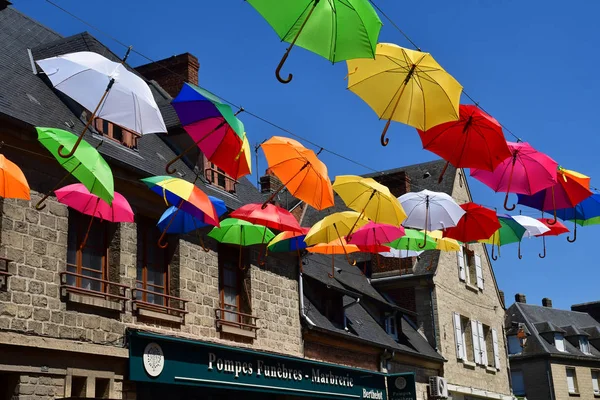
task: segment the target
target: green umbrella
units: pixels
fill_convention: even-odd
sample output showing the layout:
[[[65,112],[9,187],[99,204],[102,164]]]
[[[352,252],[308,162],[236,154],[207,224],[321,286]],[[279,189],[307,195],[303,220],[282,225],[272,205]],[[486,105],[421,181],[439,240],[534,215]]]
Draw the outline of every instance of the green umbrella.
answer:
[[[433,238],[421,231],[412,229],[405,229],[405,235],[394,241],[386,244],[385,245],[398,250],[416,251],[429,250],[435,250],[437,247],[437,241]],[[419,247],[420,245],[422,246],[423,242],[425,243],[425,247]]]
[[[72,156],[67,158],[62,158],[58,152],[58,147],[63,146],[69,152],[78,140],[77,136],[71,133],[60,129],[52,128],[37,127],[38,139],[41,144],[49,150],[56,159],[68,172],[56,185],[53,189],[46,194],[36,205],[36,209],[40,210],[45,207],[44,202],[56,188],[62,184],[71,174],[82,183],[90,192],[105,201],[110,205],[114,197],[114,184],[112,172],[109,166],[97,150],[97,148],[92,147],[89,143],[82,141]]]
[[[259,244],[268,244],[275,236],[271,230],[263,226],[253,224],[249,222],[233,218],[228,218],[220,222],[220,227],[213,228],[207,235],[221,243],[236,245],[240,246],[239,266],[242,268],[241,263],[242,254],[241,247]]]
[[[291,73],[286,80],[280,76],[280,72],[293,46],[297,45],[322,56],[334,63],[340,61],[359,58],[374,58],[376,46],[382,22],[368,0],[247,0],[265,19],[277,33],[281,40],[291,44],[277,67],[276,74],[278,80],[283,83],[289,83],[292,79]]]
[[[498,257],[494,255],[494,245],[498,246],[498,253],[500,250],[500,246],[513,243],[520,243],[521,240],[527,229],[521,225],[514,219],[508,215],[498,215],[498,219],[501,225],[501,227],[488,239],[480,240],[479,242],[492,245],[492,259],[496,261]],[[519,256],[520,254],[520,246],[519,248]]]

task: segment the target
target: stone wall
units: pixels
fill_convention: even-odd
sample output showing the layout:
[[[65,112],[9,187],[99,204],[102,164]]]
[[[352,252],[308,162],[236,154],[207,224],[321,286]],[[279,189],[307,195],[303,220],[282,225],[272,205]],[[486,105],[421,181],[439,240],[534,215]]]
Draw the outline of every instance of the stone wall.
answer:
[[[366,351],[371,349],[367,346],[363,346],[365,351],[350,350],[342,346],[334,346],[316,341],[307,338],[304,344],[304,354],[306,358],[336,364],[376,371],[380,371],[380,356],[383,351]]]
[[[593,390],[591,372],[591,368],[588,366],[581,366],[565,363],[565,364],[553,362],[551,365],[552,377],[555,399],[568,399],[574,397],[583,400],[591,400],[597,398],[594,394]],[[566,371],[566,367],[575,368],[578,393],[576,394],[570,394],[568,390]],[[535,400],[535,396],[529,397],[529,390],[526,385],[527,397]]]
[[[55,397],[59,398],[64,396],[64,379],[59,377],[46,376],[42,375],[23,374],[21,375],[15,375],[16,381],[14,385],[10,388],[13,392],[11,397],[7,397],[7,400],[53,400]]]

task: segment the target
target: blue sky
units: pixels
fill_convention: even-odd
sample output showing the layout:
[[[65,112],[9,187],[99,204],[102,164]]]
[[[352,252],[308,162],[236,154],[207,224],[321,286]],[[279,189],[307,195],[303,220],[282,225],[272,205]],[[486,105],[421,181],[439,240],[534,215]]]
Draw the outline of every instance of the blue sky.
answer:
[[[524,2],[515,0],[421,1],[376,0],[377,4],[425,51],[430,52],[484,108],[521,138],[552,157],[565,167],[592,176],[592,186],[600,186],[600,169],[594,161],[599,141],[594,122],[598,105],[595,95],[600,89],[600,80],[594,78],[593,70],[600,57],[596,51],[600,34],[597,25],[600,2],[580,1],[568,5],[558,0]],[[423,150],[415,129],[394,122],[388,132],[390,143],[385,149],[378,142],[384,124],[363,101],[345,89],[346,63],[332,64],[300,48],[293,50],[283,72],[294,72],[294,80],[288,86],[277,83],[273,71],[287,47],[249,4],[241,0],[192,1],[122,0],[85,1],[55,0],[60,5],[153,59],[160,59],[188,51],[199,58],[201,86],[325,147],[379,170],[432,160],[436,156]],[[565,237],[547,239],[548,257],[542,260],[537,255],[541,248],[541,240],[524,240],[522,261],[518,259],[516,245],[503,247],[501,257],[494,265],[496,277],[510,305],[516,292],[526,293],[529,303],[540,304],[543,296],[552,298],[556,307],[566,308],[575,303],[597,300],[600,271],[593,250],[600,227],[579,229],[577,242],[568,244]],[[125,50],[113,41],[41,0],[16,0],[14,7],[65,36],[87,30],[121,55]],[[362,174],[370,171],[324,152],[321,159],[328,164],[331,178],[341,174]],[[252,144],[283,132],[245,115],[243,119]],[[469,184],[476,202],[501,208],[503,197],[471,178]],[[409,43],[384,19],[384,24],[379,41],[410,47]],[[134,54],[129,60],[132,65],[147,63]],[[527,209],[523,209],[525,215],[540,216]],[[266,166],[262,160],[259,173],[263,173]]]

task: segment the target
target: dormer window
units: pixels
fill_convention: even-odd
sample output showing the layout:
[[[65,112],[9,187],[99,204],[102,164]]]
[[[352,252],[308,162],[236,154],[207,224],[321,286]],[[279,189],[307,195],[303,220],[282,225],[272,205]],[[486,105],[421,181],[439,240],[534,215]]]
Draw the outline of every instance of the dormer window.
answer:
[[[507,338],[508,349],[509,355],[518,354],[522,353],[523,349],[521,342],[517,335],[508,335]]]
[[[398,333],[396,316],[394,315],[390,315],[385,318],[385,329],[388,335],[392,336],[396,341],[398,338]]]
[[[554,344],[558,351],[562,352],[566,352],[565,346],[564,343],[564,339],[563,335],[559,333],[555,333],[554,336]]]
[[[237,181],[228,175],[221,169],[211,162],[203,155],[201,155],[204,168],[204,172],[206,180],[211,184],[221,189],[233,194],[235,193],[235,186],[237,183]]]
[[[585,354],[591,354],[590,349],[590,347],[588,339],[585,337],[583,336],[579,338],[579,350]]]

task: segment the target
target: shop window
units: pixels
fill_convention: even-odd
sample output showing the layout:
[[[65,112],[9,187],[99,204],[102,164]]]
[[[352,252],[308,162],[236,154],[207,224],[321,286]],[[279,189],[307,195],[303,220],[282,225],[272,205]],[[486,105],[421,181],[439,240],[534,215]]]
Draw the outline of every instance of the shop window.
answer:
[[[121,127],[110,122],[96,117],[95,121],[94,126],[99,133],[108,138],[125,146],[133,149],[137,149],[137,142],[140,136],[136,133],[126,130]]]

